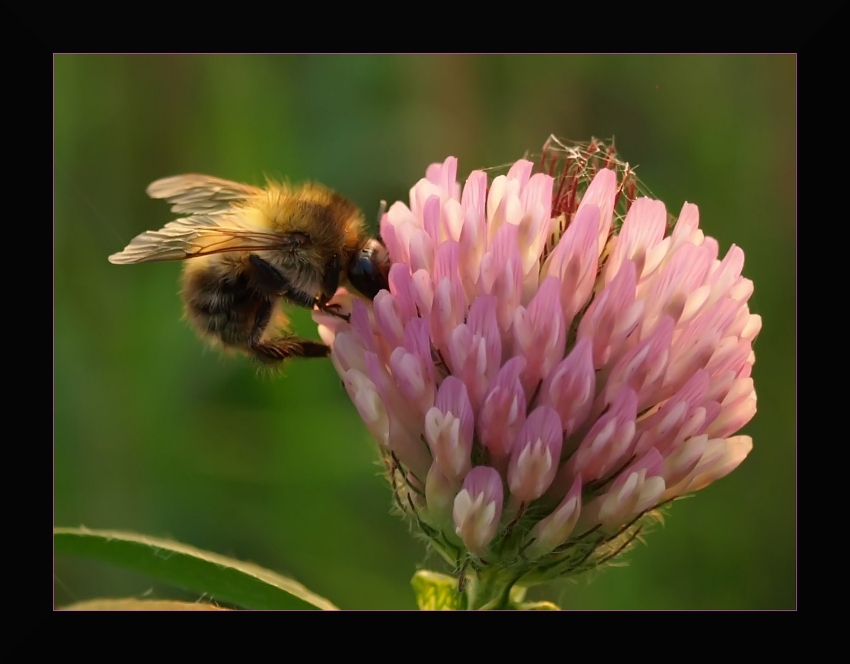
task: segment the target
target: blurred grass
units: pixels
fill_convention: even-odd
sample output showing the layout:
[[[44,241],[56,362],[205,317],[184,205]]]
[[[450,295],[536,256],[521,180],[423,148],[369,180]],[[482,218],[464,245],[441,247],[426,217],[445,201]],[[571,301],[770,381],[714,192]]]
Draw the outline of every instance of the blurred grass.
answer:
[[[54,330],[55,338],[54,524],[130,530],[169,538],[259,564],[291,576],[343,608],[416,608],[409,581],[425,552],[389,512],[390,494],[380,477],[372,442],[327,361],[292,362],[279,377],[258,373],[250,362],[207,352],[181,318],[177,264],[113,267],[105,258],[138,233],[170,220],[167,207],[144,196],[146,184],[161,176],[194,171],[259,184],[264,174],[318,180],[344,193],[374,218],[380,199],[402,200],[430,162],[456,155],[462,179],[470,169],[504,163],[540,147],[550,132],[574,140],[615,136],[619,151],[675,215],[685,200],[699,204],[702,228],[726,249],[735,242],[747,253],[744,274],[756,283],[750,308],[764,317],[754,372],[760,412],[745,430],[755,440],[755,450],[737,472],[669,511],[666,525],[628,556],[629,566],[535,592],[570,608],[794,608],[796,601],[796,62],[793,56],[55,56]],[[162,588],[134,574],[61,556],[55,561],[55,603],[139,594],[154,586],[156,597],[187,599],[187,594]],[[293,313],[297,331],[317,336],[306,312]]]

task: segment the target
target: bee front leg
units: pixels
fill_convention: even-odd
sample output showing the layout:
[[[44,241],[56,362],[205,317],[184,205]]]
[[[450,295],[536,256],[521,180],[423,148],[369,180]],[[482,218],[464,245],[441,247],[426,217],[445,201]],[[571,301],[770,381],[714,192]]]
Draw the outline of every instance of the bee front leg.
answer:
[[[322,284],[322,298],[325,303],[331,299],[339,288],[341,266],[338,255],[334,255],[333,257],[325,267]]]
[[[340,306],[339,304],[327,304],[317,300],[316,306],[322,311],[336,317],[346,321],[346,322],[350,322],[350,314],[344,314],[339,312]]]
[[[282,273],[269,263],[255,254],[251,254],[248,259],[253,268],[251,275],[254,284],[262,290],[270,294],[275,293],[280,293],[291,289],[291,285],[289,281]]]
[[[289,302],[310,309],[317,308],[322,311],[343,319],[348,322],[351,317],[347,314],[338,313],[339,305],[328,305],[323,298],[317,298],[302,291],[295,289],[290,289],[281,293],[282,297]]]
[[[321,310],[349,321],[349,317],[335,311],[336,305],[327,305],[326,300],[294,288],[286,277],[275,268],[257,255],[251,254],[249,259],[255,269],[253,276],[254,280],[262,289],[279,296],[291,303],[309,309],[317,307]],[[338,281],[338,272],[336,276]]]
[[[316,358],[327,357],[330,351],[329,347],[321,342],[288,336],[284,336],[268,340],[252,345],[251,349],[256,358],[266,364],[277,364],[291,357]]]
[[[340,318],[349,323],[351,315],[339,313],[340,305],[336,304],[330,305],[326,303],[334,296],[339,287],[341,266],[338,256],[334,255],[331,261],[326,265],[322,285],[322,292],[321,297],[317,298],[316,305],[320,310],[324,312]]]
[[[274,303],[270,300],[264,300],[256,312],[249,341],[249,345],[253,348],[259,344],[263,334],[271,319]]]

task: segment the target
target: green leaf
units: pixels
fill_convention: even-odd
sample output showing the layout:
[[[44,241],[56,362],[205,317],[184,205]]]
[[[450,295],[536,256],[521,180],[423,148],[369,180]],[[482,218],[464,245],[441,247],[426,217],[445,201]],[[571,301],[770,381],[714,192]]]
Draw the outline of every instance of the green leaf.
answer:
[[[465,608],[465,597],[458,592],[458,580],[450,576],[426,570],[419,570],[414,575],[411,581],[419,608],[423,610],[459,610]]]
[[[188,590],[203,593],[216,601],[229,603],[249,609],[338,609],[331,602],[311,592],[296,581],[255,565],[205,551],[177,542],[127,532],[90,530],[82,528],[54,528],[54,547],[56,552],[74,554],[96,559],[149,575]]]
[[[177,610],[182,611],[223,611],[228,609],[204,602],[187,602],[172,600],[140,599],[136,598],[122,598],[116,599],[103,598],[77,602],[63,608],[63,610],[110,611],[136,611],[140,610],[173,611]]]

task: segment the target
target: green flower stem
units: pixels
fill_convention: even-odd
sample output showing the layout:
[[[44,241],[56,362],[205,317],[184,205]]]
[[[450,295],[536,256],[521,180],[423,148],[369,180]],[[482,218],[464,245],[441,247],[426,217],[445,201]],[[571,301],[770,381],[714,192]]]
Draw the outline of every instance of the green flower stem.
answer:
[[[514,572],[510,572],[496,568],[491,568],[477,572],[473,570],[467,572],[464,590],[467,598],[467,608],[475,610],[504,610],[516,608],[516,604],[513,600],[515,585],[520,577]],[[523,596],[525,591],[521,591]]]

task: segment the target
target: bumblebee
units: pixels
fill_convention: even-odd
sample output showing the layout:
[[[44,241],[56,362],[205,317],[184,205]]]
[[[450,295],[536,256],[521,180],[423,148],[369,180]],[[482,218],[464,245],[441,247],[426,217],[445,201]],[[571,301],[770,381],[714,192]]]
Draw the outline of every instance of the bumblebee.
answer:
[[[217,345],[249,353],[264,363],[276,364],[290,357],[325,357],[330,349],[321,342],[297,338],[286,330],[288,320],[278,306],[281,301],[312,309],[316,308],[346,318],[328,303],[341,285],[364,298],[372,300],[380,290],[388,288],[389,255],[381,240],[369,237],[362,212],[343,196],[319,184],[309,183],[296,187],[270,181],[264,189],[206,175],[188,174],[159,179],[147,187],[148,196],[170,202],[172,212],[184,215],[156,231],[148,231],[135,237],[124,250],[108,257],[113,264],[129,264],[154,261],[185,260],[182,275],[182,294],[186,315],[203,338]]]

